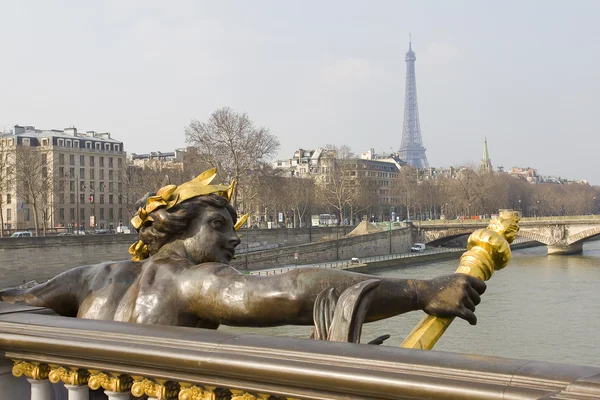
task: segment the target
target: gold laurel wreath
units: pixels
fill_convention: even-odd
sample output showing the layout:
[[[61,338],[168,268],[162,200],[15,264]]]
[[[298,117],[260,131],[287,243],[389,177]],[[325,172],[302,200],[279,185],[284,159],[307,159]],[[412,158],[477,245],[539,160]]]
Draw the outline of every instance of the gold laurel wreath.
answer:
[[[236,183],[234,179],[230,185],[210,185],[215,178],[217,173],[217,168],[212,168],[202,173],[194,179],[180,185],[167,185],[159,189],[155,195],[148,198],[145,206],[139,208],[136,214],[131,221],[134,228],[138,231],[147,222],[153,222],[153,218],[150,214],[154,211],[161,208],[169,209],[185,201],[195,197],[211,194],[215,194],[224,197],[230,202],[234,192]],[[129,253],[133,256],[132,261],[139,261],[149,257],[149,252],[147,246],[141,239],[130,246]],[[248,213],[239,218],[234,227],[236,231],[240,229],[248,218]]]

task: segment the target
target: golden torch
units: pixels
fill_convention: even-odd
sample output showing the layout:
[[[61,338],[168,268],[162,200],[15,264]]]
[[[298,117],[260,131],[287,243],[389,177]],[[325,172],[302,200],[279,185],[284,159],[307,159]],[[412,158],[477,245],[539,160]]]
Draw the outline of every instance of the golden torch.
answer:
[[[461,257],[456,273],[461,273],[476,277],[485,281],[489,280],[495,271],[504,268],[507,264],[511,257],[510,243],[514,240],[519,229],[518,224],[520,217],[517,211],[501,211],[498,217],[490,222],[487,228],[478,230],[472,233],[468,239],[467,250]],[[441,318],[427,315],[411,332],[401,345],[401,347],[428,350],[432,349],[435,344],[455,318]]]

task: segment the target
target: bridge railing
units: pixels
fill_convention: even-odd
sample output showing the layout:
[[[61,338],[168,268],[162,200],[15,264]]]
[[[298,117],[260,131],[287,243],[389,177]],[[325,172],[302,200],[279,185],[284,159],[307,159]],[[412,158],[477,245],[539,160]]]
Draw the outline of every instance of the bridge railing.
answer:
[[[53,390],[70,399],[84,400],[104,392],[110,400],[129,399],[130,395],[152,399],[176,399],[185,400],[208,399],[252,400],[303,399],[483,399],[518,398],[523,400],[545,398],[577,399],[600,397],[600,368],[491,357],[405,349],[361,344],[339,343],[290,338],[228,333],[198,329],[89,320],[36,314],[34,310],[0,303],[0,395],[12,399],[51,400]],[[12,375],[29,378],[15,378],[5,372],[12,368]]]
[[[521,217],[520,223],[527,222],[562,221],[587,221],[600,222],[600,215],[579,215],[575,216],[571,215],[566,215],[562,216],[551,216],[529,217]],[[489,219],[465,219],[463,220],[449,219],[443,220],[412,221],[413,225],[420,226],[443,225],[443,226],[482,225],[488,224],[491,220]]]

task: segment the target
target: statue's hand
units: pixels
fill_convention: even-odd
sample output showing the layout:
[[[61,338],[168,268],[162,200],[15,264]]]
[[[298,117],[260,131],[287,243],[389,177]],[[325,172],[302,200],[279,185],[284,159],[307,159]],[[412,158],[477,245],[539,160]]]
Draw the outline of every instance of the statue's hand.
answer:
[[[476,305],[480,304],[480,295],[484,293],[486,289],[486,284],[481,280],[477,278],[463,274],[452,274],[454,275],[443,276],[420,282],[418,296],[423,309],[427,314],[438,317],[459,317],[465,319],[472,325],[476,325],[477,319],[474,313]]]

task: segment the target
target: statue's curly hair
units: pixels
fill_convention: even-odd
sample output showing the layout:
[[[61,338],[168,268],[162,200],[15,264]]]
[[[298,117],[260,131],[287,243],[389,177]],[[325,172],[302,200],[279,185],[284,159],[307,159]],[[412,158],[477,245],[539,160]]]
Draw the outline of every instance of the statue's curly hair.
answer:
[[[220,208],[225,208],[231,216],[234,223],[237,221],[237,214],[235,210],[225,198],[221,196],[213,194],[198,196],[183,202],[169,209],[160,208],[150,213],[153,221],[147,220],[138,230],[139,238],[147,247],[150,255],[154,254],[162,247],[166,244],[182,236],[187,231],[192,220],[204,210],[208,206],[212,206]],[[145,200],[153,194],[148,194],[137,203],[140,204],[145,204]]]

